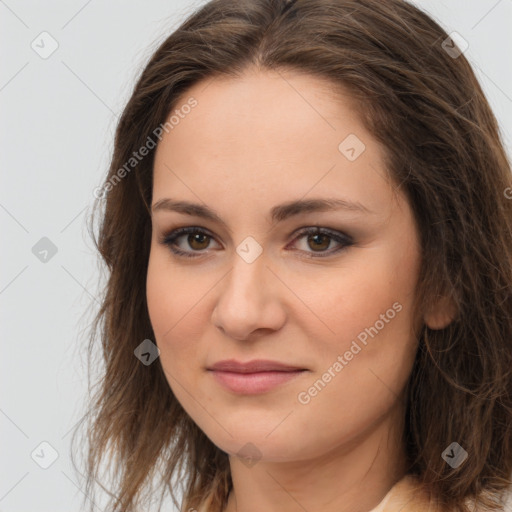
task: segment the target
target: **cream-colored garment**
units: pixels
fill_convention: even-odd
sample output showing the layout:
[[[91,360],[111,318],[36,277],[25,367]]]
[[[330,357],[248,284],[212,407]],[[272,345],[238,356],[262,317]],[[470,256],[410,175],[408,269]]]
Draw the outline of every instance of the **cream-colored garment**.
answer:
[[[421,489],[416,479],[410,475],[405,475],[402,479],[395,484],[379,504],[369,512],[437,512],[440,510],[431,503],[428,497]]]
[[[429,502],[428,498],[424,493],[420,492],[420,488],[415,478],[410,475],[405,475],[402,479],[397,482],[389,491],[377,506],[368,512],[439,512],[438,508]],[[196,512],[209,512],[207,503]]]

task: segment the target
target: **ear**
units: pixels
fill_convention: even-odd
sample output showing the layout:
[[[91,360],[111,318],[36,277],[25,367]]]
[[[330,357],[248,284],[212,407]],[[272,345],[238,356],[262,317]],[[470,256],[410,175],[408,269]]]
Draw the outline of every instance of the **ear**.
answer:
[[[457,314],[457,309],[453,299],[445,296],[441,296],[430,310],[424,314],[424,322],[430,329],[439,330],[448,326],[455,318]]]

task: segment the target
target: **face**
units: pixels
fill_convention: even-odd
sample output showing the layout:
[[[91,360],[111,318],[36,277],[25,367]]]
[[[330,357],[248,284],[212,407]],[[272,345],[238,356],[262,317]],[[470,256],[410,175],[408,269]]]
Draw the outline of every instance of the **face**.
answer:
[[[250,446],[257,447],[255,456],[274,461],[292,461],[325,454],[336,447],[343,448],[390,413],[410,374],[417,346],[413,330],[415,323],[412,307],[420,261],[419,239],[409,204],[388,180],[383,162],[384,148],[365,130],[348,95],[335,96],[328,83],[317,77],[295,73],[251,71],[236,79],[218,79],[196,84],[181,97],[177,109],[192,97],[198,102],[162,139],[155,154],[152,209],[152,238],[147,279],[147,302],[161,362],[173,394],[205,434],[222,450],[233,455]],[[228,359],[241,363],[267,359],[288,367],[227,368],[212,371],[215,364]],[[193,228],[193,233],[176,231],[182,228]]]

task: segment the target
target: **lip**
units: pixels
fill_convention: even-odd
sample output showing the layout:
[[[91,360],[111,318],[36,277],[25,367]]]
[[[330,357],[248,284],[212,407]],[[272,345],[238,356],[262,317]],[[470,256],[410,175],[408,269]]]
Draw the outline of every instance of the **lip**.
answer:
[[[275,372],[283,372],[290,371],[305,370],[305,368],[297,366],[286,364],[276,361],[259,359],[246,362],[240,362],[233,359],[218,362],[207,368],[208,370],[232,372],[237,373]]]
[[[243,394],[258,394],[266,392],[303,374],[307,369],[270,360],[254,360],[247,362],[239,362],[235,360],[226,360],[216,363],[207,369],[219,383],[234,393]]]

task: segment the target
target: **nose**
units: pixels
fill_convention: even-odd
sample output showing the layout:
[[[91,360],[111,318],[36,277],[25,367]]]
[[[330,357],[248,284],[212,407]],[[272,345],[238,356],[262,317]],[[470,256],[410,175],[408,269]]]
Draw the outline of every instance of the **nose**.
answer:
[[[244,340],[253,339],[256,335],[275,331],[281,328],[287,319],[282,296],[286,289],[276,276],[268,267],[268,263],[263,254],[250,264],[243,259],[237,253],[234,257],[233,268],[221,282],[217,288],[219,294],[211,318],[214,325],[222,331],[225,335],[237,340]]]

